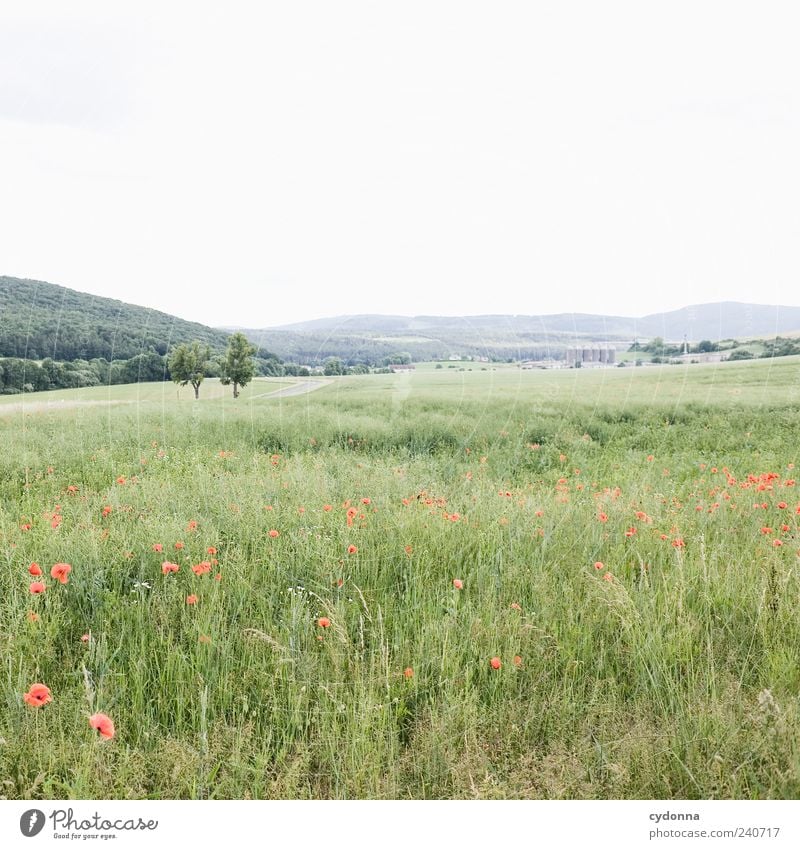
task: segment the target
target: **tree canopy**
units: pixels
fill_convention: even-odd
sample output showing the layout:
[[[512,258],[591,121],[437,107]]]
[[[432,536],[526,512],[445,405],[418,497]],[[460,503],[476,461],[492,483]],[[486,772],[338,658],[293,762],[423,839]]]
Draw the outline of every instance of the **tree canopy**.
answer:
[[[172,351],[169,362],[169,368],[173,381],[182,386],[189,384],[193,387],[196,399],[199,398],[199,388],[207,372],[210,355],[209,346],[202,344],[199,340],[194,340],[191,345],[181,344]]]
[[[251,380],[255,373],[255,365],[253,358],[257,350],[241,332],[236,332],[230,338],[227,350],[221,365],[220,379],[223,385],[233,385],[233,398],[238,398],[240,387],[244,387]]]

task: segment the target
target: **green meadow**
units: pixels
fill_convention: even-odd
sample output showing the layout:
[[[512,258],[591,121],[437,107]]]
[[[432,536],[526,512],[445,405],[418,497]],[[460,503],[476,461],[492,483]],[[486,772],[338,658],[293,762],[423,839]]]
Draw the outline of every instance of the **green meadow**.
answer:
[[[800,666],[798,488],[800,358],[728,364],[546,371],[473,363],[420,367],[412,373],[338,378],[304,395],[269,395],[302,380],[254,380],[236,401],[216,380],[203,383],[199,402],[172,384],[140,384],[0,398],[0,798],[658,798],[796,798],[800,793]],[[113,738],[101,738],[88,720],[100,712],[114,721]],[[37,707],[24,700],[34,683],[47,686],[51,699]],[[71,565],[65,584],[50,575],[54,564]]]

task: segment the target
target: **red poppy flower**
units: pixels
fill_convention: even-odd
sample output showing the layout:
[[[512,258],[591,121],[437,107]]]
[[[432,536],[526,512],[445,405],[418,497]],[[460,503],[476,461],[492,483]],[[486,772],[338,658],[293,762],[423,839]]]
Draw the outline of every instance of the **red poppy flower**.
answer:
[[[276,529],[271,529],[269,532],[269,536],[272,538],[277,538],[279,535],[279,531],[275,530]]]
[[[113,722],[105,713],[94,713],[89,720],[90,727],[98,731],[101,737],[105,739],[112,739],[115,734],[115,727]]]
[[[45,584],[41,582],[34,582],[30,584],[29,590],[33,594],[40,594],[45,592],[46,588]]]
[[[457,578],[453,579],[452,583],[454,588],[458,590],[464,589],[463,588],[463,581]]]
[[[166,575],[172,573],[179,571],[179,565],[174,563],[168,562],[164,562],[162,565],[162,574]]]
[[[326,628],[330,626],[331,622],[329,618],[325,617],[320,617],[317,622],[319,627]]]
[[[414,674],[413,670],[411,667],[407,667],[404,671],[404,677],[408,679],[412,678]]]
[[[46,685],[39,683],[35,683],[30,687],[28,692],[23,695],[24,701],[29,705],[36,707],[43,706],[52,700],[51,692]]]
[[[596,561],[594,564],[594,568],[599,571],[606,567],[604,565],[601,561]]]
[[[174,548],[177,550],[181,550],[184,548],[184,544],[182,541],[178,541],[174,544]]]
[[[41,569],[37,563],[31,563],[28,570],[30,575],[35,577],[39,577],[43,574]]]
[[[84,633],[81,637],[81,642],[86,643],[90,642],[90,634],[88,633]]]
[[[491,668],[495,670],[499,670],[502,664],[500,658],[495,656],[496,657],[491,658],[490,663]]]
[[[163,544],[159,543],[157,543],[152,545],[152,550],[157,553],[161,553],[163,550]]]
[[[192,595],[187,596],[186,601],[187,605],[196,605],[198,601],[198,596],[194,594],[190,594]]]
[[[358,548],[354,545],[350,544],[352,545],[349,545],[347,550],[349,555],[350,554],[354,554],[358,552]]]
[[[51,577],[63,584],[67,584],[69,574],[72,569],[71,565],[66,563],[57,563],[50,570]]]
[[[192,571],[197,575],[201,575],[207,573],[211,570],[211,566],[210,562],[206,561],[202,561],[201,563],[192,566]]]
[[[513,659],[513,662],[515,666],[520,667],[522,664],[522,660],[521,656],[517,655],[515,655]]]

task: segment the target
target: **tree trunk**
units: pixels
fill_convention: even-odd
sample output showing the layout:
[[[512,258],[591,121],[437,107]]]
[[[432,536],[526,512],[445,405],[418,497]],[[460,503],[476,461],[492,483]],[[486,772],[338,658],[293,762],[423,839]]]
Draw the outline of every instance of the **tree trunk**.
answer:
[[[233,384],[233,396],[234,398],[238,398],[239,394],[238,387],[238,383],[234,381]]]

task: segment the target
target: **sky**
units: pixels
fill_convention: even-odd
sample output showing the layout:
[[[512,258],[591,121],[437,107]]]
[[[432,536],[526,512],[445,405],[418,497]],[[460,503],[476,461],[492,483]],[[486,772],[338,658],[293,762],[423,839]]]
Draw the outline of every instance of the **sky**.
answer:
[[[800,54],[795,43],[800,14],[791,2],[543,2],[351,2],[88,2],[0,3],[0,274],[38,279],[155,308],[210,325],[258,327],[353,313],[456,315],[586,312],[636,316],[719,299],[800,305]]]

